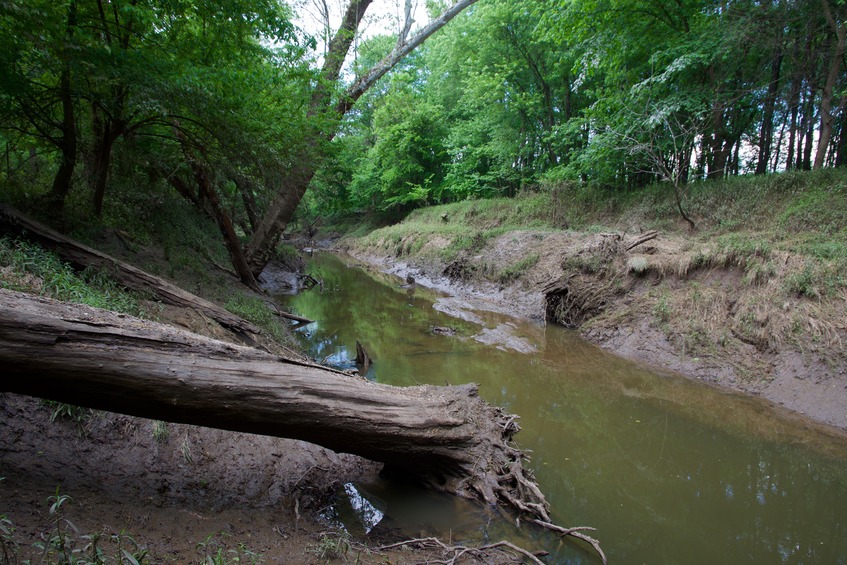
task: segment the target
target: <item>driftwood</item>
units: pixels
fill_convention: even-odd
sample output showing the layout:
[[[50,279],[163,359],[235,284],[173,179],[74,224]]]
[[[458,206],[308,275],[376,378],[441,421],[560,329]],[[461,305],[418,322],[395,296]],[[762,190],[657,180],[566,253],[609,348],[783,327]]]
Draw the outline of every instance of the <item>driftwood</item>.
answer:
[[[439,549],[450,558],[442,563],[449,565],[459,563],[460,558],[467,554],[479,557],[483,557],[488,553],[496,551],[504,551],[510,555],[516,553],[538,565],[543,565],[544,561],[540,561],[539,556],[544,556],[546,552],[539,554],[532,553],[505,540],[475,548],[458,545],[451,546],[434,537],[410,539],[379,547],[376,551],[384,551],[404,547],[413,547],[425,549]]]
[[[476,385],[449,387],[421,386],[399,388],[352,378],[340,372],[193,334],[176,328],[103,310],[0,289],[0,391],[36,396],[57,401],[155,419],[303,440],[340,452],[352,453],[386,464],[386,471],[416,478],[440,490],[494,504],[504,502],[528,519],[549,522],[548,506],[529,471],[523,468],[523,454],[511,445],[511,438],[519,429],[514,419],[478,398]]]
[[[658,231],[649,231],[638,238],[627,246],[626,249],[628,251],[646,242],[656,238],[658,235]]]
[[[246,320],[208,301],[186,291],[160,278],[73,240],[32,219],[28,218],[10,206],[0,204],[0,232],[16,237],[22,237],[37,244],[55,253],[63,260],[78,268],[90,267],[106,272],[119,284],[129,289],[141,292],[152,292],[163,303],[175,306],[191,308],[201,312],[221,325],[242,335],[261,333],[261,329]]]
[[[303,317],[281,310],[274,302],[263,299],[266,304],[273,312],[277,316],[297,322],[293,327],[301,327],[299,326],[310,324],[314,322],[313,320]]]

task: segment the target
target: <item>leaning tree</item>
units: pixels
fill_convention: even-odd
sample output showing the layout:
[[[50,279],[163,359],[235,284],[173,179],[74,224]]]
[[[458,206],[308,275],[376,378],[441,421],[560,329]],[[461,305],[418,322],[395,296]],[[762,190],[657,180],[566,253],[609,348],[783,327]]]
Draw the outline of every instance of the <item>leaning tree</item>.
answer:
[[[405,20],[393,50],[376,64],[358,77],[338,95],[334,97],[334,89],[340,84],[342,67],[366,12],[373,0],[351,0],[344,15],[341,25],[330,41],[320,74],[320,79],[311,98],[309,112],[311,116],[329,118],[314,121],[321,124],[307,133],[290,166],[244,250],[245,258],[254,276],[258,276],[266,265],[276,244],[306,192],[312,179],[320,166],[320,144],[335,137],[338,122],[353,106],[357,100],[400,61],[466,8],[474,4],[477,0],[458,0],[427,25],[411,35],[412,17],[411,0],[405,1]]]

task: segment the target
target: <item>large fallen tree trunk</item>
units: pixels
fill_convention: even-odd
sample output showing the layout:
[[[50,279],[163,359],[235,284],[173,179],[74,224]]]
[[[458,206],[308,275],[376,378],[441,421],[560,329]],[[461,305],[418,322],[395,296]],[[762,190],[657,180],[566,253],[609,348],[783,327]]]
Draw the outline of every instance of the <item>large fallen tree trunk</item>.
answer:
[[[63,260],[76,267],[84,268],[91,267],[107,273],[119,284],[129,289],[141,292],[152,292],[162,302],[170,305],[191,308],[203,313],[223,326],[251,340],[250,334],[257,334],[262,331],[250,322],[208,301],[186,291],[158,277],[73,240],[38,222],[27,217],[10,206],[0,204],[0,232],[16,237],[22,237],[39,245],[55,253]]]
[[[522,468],[522,454],[509,444],[518,427],[514,419],[478,398],[476,385],[453,387],[421,386],[402,388],[378,384],[327,369],[193,334],[176,328],[94,308],[0,289],[0,390],[143,417],[303,440],[384,463],[395,471],[426,479],[435,487],[467,497],[477,497],[491,504],[503,500],[530,518],[549,522],[547,503],[528,472]]]

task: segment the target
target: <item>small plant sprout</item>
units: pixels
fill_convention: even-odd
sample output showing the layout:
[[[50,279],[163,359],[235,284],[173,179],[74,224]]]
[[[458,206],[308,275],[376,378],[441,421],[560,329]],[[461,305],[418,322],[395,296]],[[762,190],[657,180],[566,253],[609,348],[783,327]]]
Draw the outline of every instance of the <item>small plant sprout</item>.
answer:
[[[181,447],[181,451],[184,461],[189,464],[193,464],[193,458],[192,456],[190,443],[188,434],[186,433],[182,440]]]
[[[170,433],[167,422],[163,422],[157,420],[152,422],[152,429],[153,437],[156,442],[162,442],[168,439]]]

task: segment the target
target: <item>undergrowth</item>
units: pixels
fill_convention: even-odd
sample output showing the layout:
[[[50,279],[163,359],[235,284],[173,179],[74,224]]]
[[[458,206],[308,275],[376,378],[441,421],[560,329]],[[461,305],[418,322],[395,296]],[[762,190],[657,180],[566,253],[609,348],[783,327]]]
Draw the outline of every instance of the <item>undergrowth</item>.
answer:
[[[254,565],[266,562],[263,555],[251,549],[243,542],[231,540],[232,534],[222,531],[211,534],[197,545],[197,549],[203,556],[198,565],[215,565],[246,564]]]
[[[74,501],[69,495],[61,493],[57,486],[56,492],[47,499],[49,522],[49,528],[38,533],[38,538],[30,547],[19,541],[14,521],[7,515],[0,516],[0,558],[4,564],[22,564],[105,565],[114,564],[139,565],[150,562],[147,549],[136,542],[132,535],[125,531],[115,533],[103,532],[83,532],[70,518],[69,509]]]
[[[0,241],[0,287],[32,293],[64,301],[78,303],[143,317],[147,314],[141,304],[143,297],[137,293],[126,291],[104,273],[89,269],[79,272],[53,254],[36,245],[23,241],[2,237]]]
[[[680,236],[693,249],[686,263],[661,265],[642,258],[630,265],[630,272],[686,275],[692,271],[717,267],[742,269],[746,285],[761,285],[778,276],[784,279],[783,289],[787,294],[818,299],[835,296],[847,286],[843,272],[847,274],[847,170],[828,169],[820,171],[729,178],[724,180],[691,183],[684,204],[701,229],[695,233],[689,232],[680,218],[669,188],[660,183],[635,191],[603,189],[576,183],[555,182],[510,199],[471,200],[413,211],[402,223],[373,231],[362,239],[363,244],[400,257],[416,255],[423,250],[433,258],[448,263],[461,256],[479,253],[494,238],[509,231],[530,230],[545,232],[567,229],[587,234],[612,232],[632,234],[654,229]],[[788,272],[778,261],[785,261],[786,255],[803,257],[803,265],[795,272]],[[602,266],[576,256],[582,272],[598,272]]]
[[[239,293],[227,301],[224,305],[225,309],[253,323],[269,333],[275,341],[283,344],[291,342],[290,334],[284,330],[279,318],[273,311],[274,307],[257,296]]]

